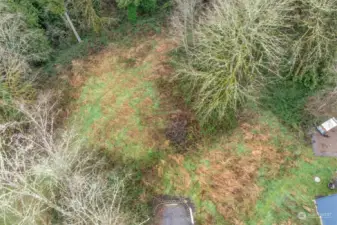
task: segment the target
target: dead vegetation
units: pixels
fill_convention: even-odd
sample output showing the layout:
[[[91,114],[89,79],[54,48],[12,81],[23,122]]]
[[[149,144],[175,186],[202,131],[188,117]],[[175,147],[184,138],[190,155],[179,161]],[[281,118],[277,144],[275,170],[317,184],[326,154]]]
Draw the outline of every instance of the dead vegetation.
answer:
[[[120,135],[126,127],[128,131],[123,138],[126,144],[114,144],[114,149],[121,149],[128,145],[141,145],[145,148],[152,149],[166,149],[170,143],[175,146],[186,146],[190,142],[188,133],[192,130],[190,126],[195,126],[196,121],[182,98],[174,94],[174,84],[170,83],[173,69],[168,63],[168,52],[174,48],[176,44],[171,40],[159,35],[154,35],[147,40],[133,43],[133,47],[128,49],[111,45],[107,48],[82,60],[73,60],[69,78],[69,82],[74,89],[72,92],[74,97],[79,100],[76,104],[72,105],[72,112],[78,112],[80,108],[91,103],[96,104],[101,108],[102,115],[96,119],[90,128],[89,139],[99,144],[103,148],[109,148],[106,140],[112,140]],[[147,82],[155,83],[155,93],[159,95],[159,101],[160,107],[155,108],[156,103],[153,98],[144,93],[148,92],[148,88],[143,85]],[[88,84],[93,87],[87,90],[93,93],[83,99],[79,97]],[[135,121],[139,116],[142,129]],[[102,88],[96,90],[92,89],[101,84]],[[94,83],[92,78],[98,81]]]
[[[264,176],[274,177],[279,172],[280,166],[286,164],[285,159],[292,154],[286,151],[282,152],[270,143],[270,137],[267,127],[262,127],[258,125],[253,125],[245,123],[240,126],[240,132],[243,132],[244,145],[251,154],[238,155],[227,147],[221,150],[212,151],[204,155],[204,159],[208,160],[210,165],[209,167],[203,165],[197,168],[198,179],[207,198],[212,200],[216,205],[219,212],[226,218],[231,218],[233,223],[238,224],[238,214],[249,216],[263,188],[258,186],[257,179],[260,169],[268,164],[268,170]]]
[[[335,87],[333,90],[329,89],[322,91],[314,96],[313,96],[308,99],[308,103],[306,105],[306,110],[311,114],[317,117],[337,117],[337,90]]]
[[[55,122],[57,114],[57,97],[44,93],[39,99],[38,103],[34,105],[17,104],[17,106],[23,117],[22,121],[4,124],[0,124],[0,219],[3,224],[52,224],[55,218],[65,224],[129,224],[135,222],[134,219],[121,211],[122,197],[122,191],[124,187],[124,180],[112,170],[110,170],[108,160],[93,149],[86,148],[84,143],[73,129],[64,130],[55,128]]]
[[[285,167],[293,165],[286,159],[292,156],[291,152],[281,149],[287,145],[287,141],[283,140],[283,146],[276,146],[273,142],[274,134],[278,132],[277,128],[272,128],[263,123],[251,124],[252,118],[258,121],[258,115],[250,115],[248,122],[243,123],[236,129],[231,137],[222,139],[219,145],[215,146],[193,144],[189,145],[198,136],[199,128],[194,116],[188,108],[181,96],[176,94],[174,84],[170,82],[172,69],[167,63],[167,54],[174,45],[170,40],[155,37],[156,43],[148,42],[137,45],[125,53],[120,49],[111,48],[91,57],[88,61],[79,62],[85,70],[99,77],[99,81],[103,82],[106,87],[99,95],[101,99],[99,103],[102,113],[95,121],[90,128],[90,140],[107,149],[106,140],[117,140],[123,129],[127,128],[125,135],[121,140],[127,144],[114,143],[113,150],[123,151],[130,146],[162,150],[166,149],[170,143],[176,146],[184,146],[185,154],[170,154],[167,159],[163,160],[149,172],[143,171],[148,175],[143,179],[146,189],[140,198],[144,203],[147,199],[148,191],[155,190],[156,194],[162,194],[167,186],[160,181],[167,179],[178,194],[188,196],[196,190],[196,186],[201,185],[196,194],[203,201],[210,201],[214,203],[217,211],[228,221],[234,224],[241,224],[245,217],[250,216],[263,189],[259,186],[258,181],[262,168],[264,177],[271,178],[278,174],[281,166]],[[133,104],[132,99],[137,99],[145,91],[139,88],[117,105],[118,99],[123,89],[128,90],[146,81],[155,82],[160,104],[159,109],[153,110],[155,102],[152,97],[145,97]],[[197,208],[197,215],[206,215],[203,221],[207,221],[207,224],[215,224],[215,218],[204,208]],[[82,99],[78,106],[97,103],[97,98],[91,99]],[[140,122],[144,128],[140,129],[133,119],[135,115],[140,118]],[[75,87],[81,90],[91,83],[89,79],[82,84]],[[83,69],[80,65],[73,73],[81,76]],[[240,145],[244,147],[244,152],[239,154],[236,148]],[[158,129],[157,122],[164,122],[164,128]],[[185,167],[192,161],[194,169]],[[129,76],[127,71],[137,71]],[[139,149],[131,149],[130,152],[135,152]],[[200,163],[200,159],[208,163]],[[116,65],[122,62],[123,66]],[[193,154],[199,155],[195,158]]]
[[[280,172],[280,166],[292,167],[292,163],[286,159],[294,154],[284,149],[288,144],[285,142],[282,148],[274,146],[271,133],[279,132],[275,129],[271,130],[266,124],[262,125],[255,124],[243,123],[234,133],[231,137],[222,140],[220,145],[211,149],[204,147],[200,147],[197,159],[201,159],[206,163],[202,163],[190,154],[185,155],[179,154],[170,155],[168,159],[153,169],[151,176],[151,180],[145,178],[144,183],[148,186],[156,186],[159,184],[154,182],[153,176],[157,176],[157,179],[169,179],[171,184],[176,192],[182,194],[191,195],[191,190],[195,190],[196,185],[200,185],[200,190],[196,193],[203,201],[210,200],[216,205],[216,209],[225,219],[233,224],[243,224],[242,218],[248,216],[254,211],[255,204],[263,189],[257,182],[261,167],[265,169],[264,177],[274,177]],[[195,168],[193,171],[189,170],[186,165],[192,158]],[[206,213],[207,224],[214,224],[215,222],[210,214]],[[240,144],[245,148],[245,152],[239,154],[236,148]],[[166,187],[162,186],[157,189],[159,193],[164,191]],[[206,209],[200,208],[198,210],[199,216]]]

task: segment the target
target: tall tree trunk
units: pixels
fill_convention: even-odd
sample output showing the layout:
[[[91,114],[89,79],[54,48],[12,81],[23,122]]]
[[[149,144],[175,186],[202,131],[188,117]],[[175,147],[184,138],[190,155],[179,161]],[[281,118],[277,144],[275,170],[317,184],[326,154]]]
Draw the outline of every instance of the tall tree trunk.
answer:
[[[65,10],[65,14],[64,12],[65,17],[71,28],[79,43],[82,41],[73,24],[67,12]]]

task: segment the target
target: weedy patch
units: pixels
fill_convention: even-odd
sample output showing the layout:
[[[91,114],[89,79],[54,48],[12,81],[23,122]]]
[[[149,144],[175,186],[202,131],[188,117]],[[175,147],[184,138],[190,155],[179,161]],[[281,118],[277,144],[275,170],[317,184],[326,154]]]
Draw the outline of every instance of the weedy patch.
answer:
[[[170,102],[171,94],[167,95],[165,100],[158,80],[166,78],[171,70],[167,64],[167,53],[175,46],[171,41],[159,36],[153,36],[150,40],[137,43],[130,49],[126,49],[112,45],[100,52],[84,60],[77,60],[73,62],[72,71],[70,82],[77,93],[78,98],[73,111],[73,116],[81,126],[82,133],[87,136],[89,143],[104,149],[114,157],[121,158],[125,161],[133,160],[140,161],[152,161],[152,153],[168,148],[170,142],[179,145],[186,143],[187,135],[188,118],[182,115],[186,114],[175,114],[175,118],[171,112],[176,112],[180,108]]]
[[[260,116],[252,121],[241,124],[230,137],[223,137],[214,145],[205,144],[199,145],[195,151],[184,154],[175,154],[171,155],[154,168],[150,176],[152,180],[144,179],[144,183],[155,188],[158,193],[172,194],[189,196],[196,204],[197,218],[201,224],[244,224],[245,219],[251,217],[254,213],[256,204],[259,198],[263,198],[262,194],[264,190],[264,186],[260,182],[261,179],[271,179],[274,177],[280,176],[281,172],[295,166],[294,160],[296,157],[291,147],[294,143],[283,135],[279,127],[273,125],[275,121],[264,121],[264,117]],[[282,145],[275,145],[275,137],[282,139]],[[238,146],[245,149],[244,153],[238,151]],[[154,174],[161,182],[153,180]],[[265,168],[265,172],[261,173],[261,168]],[[158,187],[158,182],[163,185]]]

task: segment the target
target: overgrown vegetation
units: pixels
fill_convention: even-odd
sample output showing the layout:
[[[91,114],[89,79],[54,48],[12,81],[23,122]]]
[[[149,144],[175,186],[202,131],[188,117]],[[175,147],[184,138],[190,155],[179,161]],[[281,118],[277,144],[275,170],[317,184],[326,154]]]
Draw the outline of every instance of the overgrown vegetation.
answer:
[[[337,115],[336,73],[337,27],[337,0],[65,0],[9,0],[0,3],[0,221],[5,224],[138,224],[150,224],[151,199],[158,195],[166,194],[189,197],[195,203],[197,223],[205,224],[313,224],[317,222],[312,201],[316,195],[333,193],[324,187],[334,171],[336,159],[315,157],[300,138],[318,121]],[[306,221],[301,221],[296,217],[300,211],[310,215]],[[321,177],[321,184],[313,181],[314,175]]]
[[[280,81],[270,85],[262,92],[263,96],[261,99],[263,106],[270,110],[282,120],[286,124],[292,127],[300,128],[307,128],[313,126],[313,122],[314,118],[305,108],[309,97],[315,93],[307,87],[301,83],[289,81]]]
[[[0,4],[1,21],[0,22],[0,70],[1,78],[0,89],[1,93],[0,97],[4,104],[9,104],[16,98],[22,97],[28,100],[34,96],[35,92],[34,88],[32,87],[36,74],[31,67],[32,64],[39,63],[47,60],[51,49],[48,45],[48,40],[44,35],[42,30],[35,28],[30,28],[23,17],[19,14],[10,12],[6,5]],[[0,106],[2,113],[0,117],[0,121],[5,119],[9,116],[13,110],[2,106]]]
[[[1,221],[6,224],[46,224],[58,222],[69,224],[129,224],[135,222],[135,216],[126,214],[121,211],[121,204],[123,200],[124,179],[112,171],[107,159],[96,151],[88,148],[74,130],[70,129],[68,131],[55,128],[57,116],[56,99],[46,92],[39,100],[36,105],[28,106],[18,103],[17,108],[23,115],[21,122],[14,121],[1,124],[0,175],[0,199],[1,203],[0,210]]]
[[[289,46],[290,57],[285,59],[284,67],[288,74],[294,81],[298,81],[307,87],[311,89],[317,88],[320,85],[328,83],[332,80],[335,82],[335,74],[330,74],[329,69],[334,66],[334,63],[337,43],[335,31],[337,26],[337,21],[336,17],[337,13],[337,8],[336,1],[332,0],[323,1],[305,0],[291,2],[293,8],[291,12],[293,14],[289,26],[292,25],[292,30],[290,33],[292,42]]]
[[[327,182],[334,173],[334,167],[336,159],[314,157],[309,148],[304,145],[302,141],[298,141],[291,131],[278,120],[272,113],[253,110],[254,114],[247,114],[248,122],[243,122],[229,136],[223,135],[217,141],[205,139],[199,146],[198,151],[191,151],[185,154],[171,153],[166,159],[161,161],[144,179],[144,183],[155,188],[155,193],[189,196],[196,205],[196,218],[199,224],[214,224],[218,225],[231,224],[318,224],[318,219],[315,214],[315,207],[312,200],[318,195],[334,194],[326,187]],[[304,212],[308,217],[304,222],[297,218],[299,212]],[[313,181],[314,176],[319,176],[322,180],[321,184]],[[159,182],[153,179],[154,175],[158,177],[160,185],[151,182]]]
[[[309,0],[299,1],[290,0],[274,1],[259,1],[251,0],[229,1],[219,1],[215,0],[203,5],[196,0],[177,1],[177,11],[173,20],[173,24],[182,44],[183,57],[178,58],[183,62],[178,64],[178,79],[182,80],[183,88],[204,125],[209,123],[216,124],[221,120],[226,124],[232,124],[246,100],[259,94],[259,88],[267,84],[270,77],[286,77],[291,80],[299,82],[312,90],[325,83],[334,76],[325,71],[332,65],[336,49],[336,40],[334,32],[337,26],[336,17],[337,8],[334,0],[326,1],[313,1]]]
[[[117,5],[109,4],[113,8],[108,12],[104,11],[103,6],[107,2],[95,0],[71,0],[67,1],[59,0],[55,1],[51,0],[14,0],[6,2],[1,2],[0,6],[1,18],[0,27],[1,31],[0,38],[0,71],[2,76],[0,85],[1,99],[8,104],[13,100],[23,98],[27,100],[34,100],[36,91],[35,86],[45,82],[52,75],[59,72],[61,66],[67,64],[69,65],[72,59],[84,56],[94,51],[98,51],[107,41],[112,36],[123,37],[125,33],[119,35],[108,33],[108,29],[113,29],[114,32],[121,33],[116,29],[117,24],[125,23],[127,22],[118,22],[119,18],[123,18],[124,12],[118,12]],[[76,46],[76,40],[68,20],[66,18],[65,13],[67,12],[75,28],[82,38],[83,42]],[[3,114],[7,117],[11,115],[11,110],[2,107]],[[44,71],[39,69],[46,64]],[[157,6],[154,1],[152,10]],[[145,5],[149,4],[144,1]]]
[[[5,224],[44,224],[55,223],[78,224],[136,224],[140,217],[133,210],[133,215],[128,213],[133,208],[131,204],[134,200],[124,198],[125,184],[129,182],[128,173],[134,168],[118,170],[106,153],[98,151],[101,146],[88,146],[84,137],[80,136],[80,130],[72,130],[72,124],[67,127],[61,127],[64,107],[56,104],[60,97],[50,97],[42,89],[52,88],[58,93],[63,91],[58,83],[49,84],[49,82],[65,82],[54,78],[50,80],[51,75],[57,75],[71,65],[73,60],[101,50],[108,37],[106,30],[115,26],[119,16],[123,19],[123,12],[104,12],[100,4],[107,4],[102,1],[60,1],[38,0],[34,1],[14,0],[1,3],[0,40],[0,67],[1,115],[0,176],[1,182],[0,189],[0,221]],[[82,38],[82,43],[76,45],[76,41],[65,17],[67,11],[76,29]],[[137,192],[126,187],[129,194]],[[143,213],[142,218],[146,218],[147,214]],[[63,98],[61,102],[70,102]]]

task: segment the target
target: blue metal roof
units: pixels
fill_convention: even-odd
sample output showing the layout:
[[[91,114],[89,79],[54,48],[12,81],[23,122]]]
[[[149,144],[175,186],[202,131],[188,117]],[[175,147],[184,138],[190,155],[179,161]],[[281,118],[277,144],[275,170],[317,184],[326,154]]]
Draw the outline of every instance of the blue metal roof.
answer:
[[[337,225],[337,194],[333,195],[332,195],[319,198],[316,199],[317,212],[321,219],[322,225]]]

